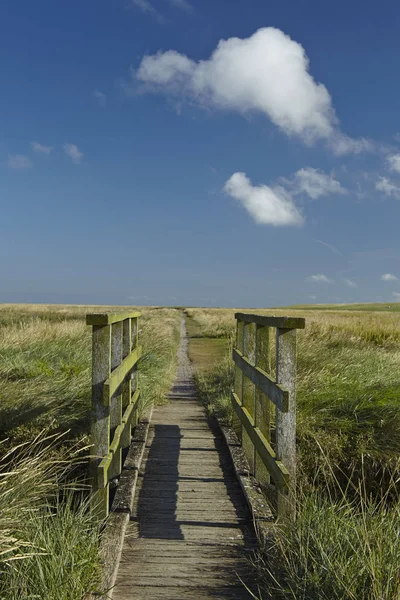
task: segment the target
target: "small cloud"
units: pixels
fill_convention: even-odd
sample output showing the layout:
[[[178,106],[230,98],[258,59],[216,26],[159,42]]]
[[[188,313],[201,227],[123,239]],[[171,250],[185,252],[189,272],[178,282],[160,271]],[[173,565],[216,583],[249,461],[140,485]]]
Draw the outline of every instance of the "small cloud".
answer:
[[[78,164],[80,164],[82,157],[83,159],[83,154],[75,144],[64,144],[63,148],[66,155],[70,157],[73,163]]]
[[[400,293],[398,292],[392,292],[393,297],[397,300],[400,300]]]
[[[8,167],[12,169],[19,169],[19,170],[31,168],[33,166],[31,161],[30,158],[24,155],[9,155],[7,163]]]
[[[332,284],[333,282],[334,281],[326,276],[327,275],[321,274],[314,274],[316,275],[312,275],[306,279],[308,280],[306,281],[321,283],[327,283]]]
[[[388,178],[380,176],[378,180],[375,185],[375,189],[383,193],[387,196],[390,196],[395,198],[400,199],[400,187],[392,183]]]
[[[147,14],[155,18],[160,23],[164,22],[164,18],[154,6],[153,6],[149,0],[132,0],[132,5],[138,9],[145,14]]]
[[[317,296],[313,295],[308,296],[309,299],[313,301],[315,301],[317,298]]]
[[[386,273],[381,276],[381,280],[384,281],[398,281],[398,278],[394,275],[390,273]]]
[[[389,156],[388,157],[388,161],[389,169],[396,172],[400,173],[400,154],[393,154]]]
[[[284,226],[301,225],[305,220],[293,202],[291,195],[282,187],[278,186],[274,187],[270,187],[266,185],[253,186],[251,182],[245,174],[241,172],[236,172],[226,182],[224,186],[224,191],[232,197],[240,201],[243,206],[258,224],[278,226]]]
[[[34,152],[48,155],[53,151],[53,147],[40,144],[40,143],[33,141],[32,143],[31,141],[31,146]]]
[[[357,286],[356,282],[350,279],[345,279],[343,280],[346,285],[351,288],[356,288]]]
[[[320,170],[309,167],[298,170],[295,174],[294,178],[291,182],[292,192],[295,194],[305,194],[315,200],[322,196],[330,194],[347,194],[347,190],[343,188],[340,182],[330,175],[327,174]]]
[[[97,89],[95,89],[92,93],[93,96],[97,101],[99,105],[100,106],[104,108],[106,105],[107,101],[107,97],[104,93]]]
[[[326,242],[319,240],[315,240],[315,242],[320,244],[326,247],[331,250],[334,254],[341,256],[343,256],[341,252],[334,246]]]

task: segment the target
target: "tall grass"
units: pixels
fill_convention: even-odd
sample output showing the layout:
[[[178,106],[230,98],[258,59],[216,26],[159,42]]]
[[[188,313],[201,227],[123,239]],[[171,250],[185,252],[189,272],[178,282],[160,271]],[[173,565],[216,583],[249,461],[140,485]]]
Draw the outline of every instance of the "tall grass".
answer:
[[[84,485],[73,482],[67,477],[82,460],[74,448],[63,445],[60,436],[48,436],[44,431],[33,440],[8,451],[0,464],[0,596],[6,600],[25,598],[59,600],[80,599],[83,594],[96,586],[98,571],[98,526],[92,517]]]

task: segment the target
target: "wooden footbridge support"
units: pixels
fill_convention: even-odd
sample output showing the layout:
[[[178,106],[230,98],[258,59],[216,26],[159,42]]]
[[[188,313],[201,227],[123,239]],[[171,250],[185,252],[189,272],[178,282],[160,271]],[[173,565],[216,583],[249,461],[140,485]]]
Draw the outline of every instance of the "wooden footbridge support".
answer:
[[[215,598],[250,599],[252,591],[257,596],[257,588],[251,558],[258,546],[251,512],[233,466],[230,453],[220,429],[209,420],[205,409],[198,401],[187,351],[188,342],[183,319],[177,378],[168,396],[169,402],[153,411],[142,462],[135,478],[136,489],[132,506],[125,510],[127,524],[113,587],[106,597],[116,600],[146,600],[162,598],[166,600]],[[245,377],[253,381],[255,400],[260,398],[254,375],[249,369],[250,362],[246,357],[247,346],[242,335],[244,330],[241,324],[239,330],[240,351],[236,349],[234,356],[237,368],[247,369],[241,379],[236,376],[236,390],[233,394],[233,401],[239,421],[243,426],[242,443],[248,447],[250,440],[263,459],[267,445],[269,463],[275,462],[276,457],[260,430],[260,417],[254,422],[246,398]],[[279,492],[287,504],[287,491],[284,487],[288,472],[279,460],[271,475],[277,477],[281,471],[286,475],[278,483]],[[290,394],[277,384],[276,398],[283,400],[282,408],[285,412],[290,406]],[[113,453],[107,452],[107,461],[98,457],[99,465],[110,464],[115,474]],[[99,497],[99,477],[95,481],[95,494]],[[289,352],[285,360],[293,359],[294,354]],[[119,392],[111,388],[111,396]],[[101,482],[107,482],[103,473]],[[100,493],[100,500],[107,495]]]

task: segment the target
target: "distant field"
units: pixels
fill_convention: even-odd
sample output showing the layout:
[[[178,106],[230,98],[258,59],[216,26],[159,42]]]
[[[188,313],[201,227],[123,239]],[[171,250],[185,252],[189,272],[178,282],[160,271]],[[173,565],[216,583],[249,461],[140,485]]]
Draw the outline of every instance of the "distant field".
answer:
[[[355,304],[326,304],[304,305],[294,305],[283,308],[285,310],[297,309],[306,310],[324,310],[343,311],[341,310],[350,311],[379,311],[400,312],[400,303],[361,303]],[[281,306],[279,310],[283,310]]]

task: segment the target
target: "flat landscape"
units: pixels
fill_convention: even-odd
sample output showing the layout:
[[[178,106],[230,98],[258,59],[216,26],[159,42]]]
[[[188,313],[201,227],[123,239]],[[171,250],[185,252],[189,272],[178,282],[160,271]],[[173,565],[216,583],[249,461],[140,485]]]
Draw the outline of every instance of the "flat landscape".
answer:
[[[303,316],[306,320],[306,330],[298,332],[298,369],[297,390],[298,408],[299,516],[295,525],[282,527],[273,549],[261,549],[256,566],[260,575],[260,598],[289,598],[398,599],[400,595],[400,506],[398,492],[400,444],[400,340],[399,305],[375,305],[291,307],[284,309],[240,310],[265,314]],[[88,591],[97,589],[99,567],[97,554],[99,534],[88,507],[84,476],[89,440],[91,343],[90,328],[85,325],[85,313],[124,308],[56,305],[5,305],[0,305],[0,424],[4,458],[0,476],[1,598],[80,599]],[[235,331],[234,309],[170,308],[143,307],[139,333],[144,352],[139,369],[143,397],[142,406],[161,403],[174,377],[182,309],[189,336],[189,355],[195,367],[198,393],[219,418],[229,423],[232,417],[229,396],[233,383],[233,364],[230,357]]]

